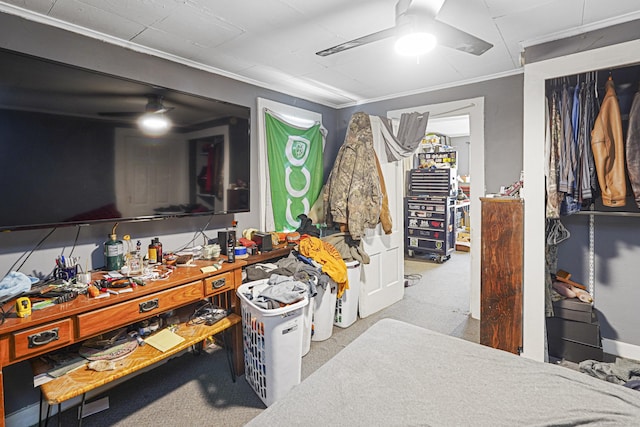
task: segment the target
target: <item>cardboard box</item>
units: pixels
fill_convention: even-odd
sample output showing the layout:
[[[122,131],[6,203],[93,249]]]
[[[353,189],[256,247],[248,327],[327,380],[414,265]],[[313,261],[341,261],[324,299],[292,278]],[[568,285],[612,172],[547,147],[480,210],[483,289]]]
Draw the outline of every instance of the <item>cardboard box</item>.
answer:
[[[597,347],[601,347],[601,335],[600,326],[595,312],[592,312],[591,322],[582,322],[555,317],[551,317],[547,318],[547,331],[549,336],[553,336]]]
[[[589,322],[583,322],[565,319],[558,317],[550,317],[546,319],[548,351],[550,356],[568,360],[578,363],[585,360],[594,360],[603,361],[604,355],[601,343],[601,338],[600,327],[595,310],[591,311],[569,310],[589,316]]]
[[[592,321],[593,306],[589,303],[585,303],[576,298],[568,298],[553,302],[554,316],[565,319],[581,322],[591,323]]]
[[[603,361],[604,357],[604,353],[602,348],[576,342],[566,339],[555,337],[549,337],[548,342],[548,347],[549,355],[557,358],[564,359],[574,362],[579,363],[585,360],[592,360]]]

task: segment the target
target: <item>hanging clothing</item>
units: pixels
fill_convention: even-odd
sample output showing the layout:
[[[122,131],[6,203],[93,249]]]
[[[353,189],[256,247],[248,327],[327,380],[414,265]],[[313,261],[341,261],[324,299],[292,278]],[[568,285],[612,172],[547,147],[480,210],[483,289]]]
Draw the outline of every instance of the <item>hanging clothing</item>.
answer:
[[[379,156],[379,160],[383,163],[386,163],[413,156],[417,148],[425,134],[428,121],[429,113],[402,113],[401,116],[397,135],[393,134],[390,120],[379,116],[370,116],[370,120],[374,142],[374,147]]]
[[[626,189],[626,179],[624,155],[624,144],[622,132],[621,114],[613,80],[611,76],[605,85],[605,93],[600,110],[591,133],[591,143],[603,205],[611,207],[625,207]]]
[[[389,208],[389,204],[388,195],[386,190],[386,186],[383,173],[380,164],[378,157],[374,151],[377,170],[380,181],[380,185],[382,194],[382,202],[380,216],[380,221],[383,231],[387,234],[391,234],[393,230],[393,223],[391,213]]]
[[[626,161],[629,178],[637,206],[640,208],[640,89],[635,94],[633,99],[629,116],[626,144]]]
[[[558,191],[559,164],[560,160],[561,126],[561,122],[559,110],[559,95],[557,91],[553,91],[551,95],[549,106],[549,122],[548,126],[549,144],[550,149],[549,154],[549,175],[547,181],[547,195],[546,214],[547,218],[560,218],[560,205],[564,195]]]
[[[359,240],[363,237],[366,228],[375,228],[380,219],[383,197],[376,162],[371,126],[369,116],[361,111],[352,115],[347,132],[344,143],[339,150],[332,170],[327,181],[323,196],[325,221],[329,227],[335,223],[346,224],[351,235],[354,239]]]
[[[579,161],[578,189],[580,195],[579,200],[583,206],[589,205],[595,194],[595,184],[597,181],[591,145],[591,135],[590,133],[593,128],[597,110],[597,101],[595,98],[595,87],[596,83],[591,73],[589,73],[586,81],[581,84],[580,95],[580,116],[578,133]]]

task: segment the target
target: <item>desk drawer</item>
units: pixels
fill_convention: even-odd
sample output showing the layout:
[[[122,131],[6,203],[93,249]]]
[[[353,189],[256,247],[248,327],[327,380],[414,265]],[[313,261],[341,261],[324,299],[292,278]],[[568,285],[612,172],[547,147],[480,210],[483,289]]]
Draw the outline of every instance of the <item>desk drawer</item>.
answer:
[[[88,313],[78,315],[79,338],[85,338],[156,315],[164,312],[199,300],[203,298],[202,280],[145,296]]]
[[[58,321],[27,330],[21,331],[13,334],[13,348],[14,358],[21,358],[27,356],[35,355],[55,348],[61,347],[69,343],[72,339],[72,321],[70,318]]]
[[[234,289],[234,281],[233,272],[227,272],[227,273],[211,277],[204,279],[204,290],[205,296],[209,296],[223,292],[229,291]]]

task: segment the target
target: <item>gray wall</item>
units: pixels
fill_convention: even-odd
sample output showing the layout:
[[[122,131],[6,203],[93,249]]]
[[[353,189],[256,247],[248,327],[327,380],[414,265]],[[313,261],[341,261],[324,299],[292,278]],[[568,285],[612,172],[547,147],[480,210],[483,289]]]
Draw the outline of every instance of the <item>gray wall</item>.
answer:
[[[469,175],[470,149],[470,140],[469,136],[462,136],[458,137],[451,137],[451,145],[456,148],[457,154],[457,171],[458,175]]]

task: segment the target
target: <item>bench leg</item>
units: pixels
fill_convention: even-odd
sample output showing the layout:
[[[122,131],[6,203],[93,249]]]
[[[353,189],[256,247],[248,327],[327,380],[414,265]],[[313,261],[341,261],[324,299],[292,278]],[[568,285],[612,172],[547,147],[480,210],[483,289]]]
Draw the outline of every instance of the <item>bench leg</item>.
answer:
[[[222,332],[222,336],[223,344],[225,348],[228,363],[230,368],[232,380],[235,384],[236,380],[236,375],[232,354],[233,356],[233,351],[230,344],[228,343],[227,336],[228,332],[229,331],[225,330]]]
[[[82,398],[80,409],[78,426],[81,427],[84,413],[85,402],[86,398],[86,393],[83,393]]]

